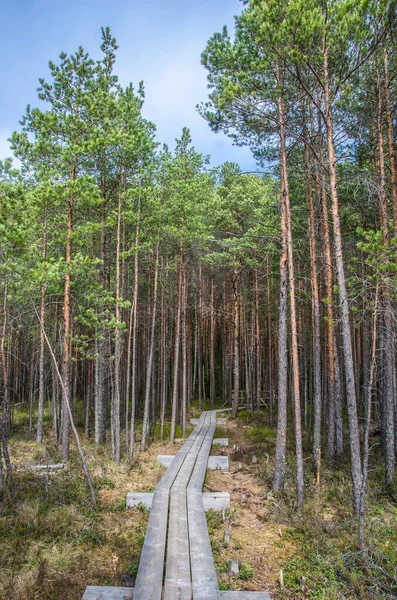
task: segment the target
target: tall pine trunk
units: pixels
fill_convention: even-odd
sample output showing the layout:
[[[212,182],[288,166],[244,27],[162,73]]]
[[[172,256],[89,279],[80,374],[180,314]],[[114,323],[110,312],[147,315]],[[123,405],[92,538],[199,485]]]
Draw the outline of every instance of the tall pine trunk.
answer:
[[[349,316],[349,308],[345,277],[345,271],[342,247],[342,241],[339,211],[339,200],[337,186],[337,177],[333,130],[333,122],[331,106],[331,97],[329,85],[328,60],[327,48],[324,52],[324,81],[325,103],[325,114],[327,138],[328,160],[330,183],[330,190],[335,252],[335,257],[341,314],[341,330],[343,346],[345,380],[346,386],[346,396],[348,411],[350,451],[354,508],[358,513],[362,480],[360,445],[358,418],[352,346],[351,330]]]

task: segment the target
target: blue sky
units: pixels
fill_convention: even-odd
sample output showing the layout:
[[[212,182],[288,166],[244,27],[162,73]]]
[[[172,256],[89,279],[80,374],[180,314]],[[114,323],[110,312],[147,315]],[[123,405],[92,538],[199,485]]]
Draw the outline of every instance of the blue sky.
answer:
[[[156,124],[158,141],[168,143],[171,147],[185,125],[190,128],[196,149],[211,156],[213,165],[229,160],[237,161],[245,170],[255,169],[254,162],[249,149],[234,147],[226,136],[212,133],[206,123],[196,112],[195,105],[207,98],[206,71],[200,64],[200,55],[209,37],[225,24],[233,30],[233,16],[242,10],[241,0],[79,0],[3,0],[0,27],[0,41],[2,61],[0,65],[0,79],[3,83],[0,99],[0,158],[10,155],[7,138],[13,130],[19,127],[18,123],[28,103],[36,105],[38,77],[48,77],[48,60],[56,60],[61,51],[72,52],[81,44],[94,58],[99,57],[100,27],[109,25],[118,43],[116,70],[122,84],[144,80],[146,92],[144,115]]]

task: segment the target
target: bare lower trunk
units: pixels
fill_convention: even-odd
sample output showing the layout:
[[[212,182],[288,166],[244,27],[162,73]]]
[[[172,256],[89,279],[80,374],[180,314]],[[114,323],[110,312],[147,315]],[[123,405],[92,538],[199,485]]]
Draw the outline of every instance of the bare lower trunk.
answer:
[[[385,448],[386,476],[386,481],[389,485],[393,482],[395,473],[394,404],[394,367],[393,344],[393,319],[390,295],[388,287],[389,268],[386,261],[385,270],[381,275],[385,282],[383,293],[385,308],[383,327],[384,351],[384,363],[383,408],[384,421],[383,419]],[[377,77],[377,91],[378,105],[377,116],[378,148],[380,178],[379,195],[380,220],[383,231],[383,243],[386,249],[388,249],[389,243],[389,225],[386,188],[386,176],[385,167],[384,144],[382,121],[383,113],[380,74],[378,70]]]
[[[174,347],[174,360],[173,383],[172,408],[170,441],[173,443],[175,439],[175,432],[177,412],[178,396],[178,390],[179,380],[178,376],[179,372],[180,337],[181,319],[181,302],[182,280],[182,249],[181,252],[181,257],[179,269],[179,279],[176,302],[175,326]]]
[[[321,456],[321,426],[322,404],[321,375],[321,340],[320,317],[320,307],[317,266],[317,249],[316,238],[315,215],[313,193],[311,178],[311,170],[310,151],[308,141],[308,132],[304,124],[305,150],[305,162],[306,196],[309,214],[308,225],[309,248],[310,258],[311,287],[312,297],[312,317],[313,329],[312,340],[313,356],[314,420],[313,443],[313,459],[317,486],[320,484]],[[303,105],[303,121],[306,123],[306,111]]]
[[[63,315],[63,344],[62,367],[62,395],[63,399],[62,408],[62,433],[61,437],[62,445],[62,462],[67,462],[69,458],[70,428],[70,416],[68,407],[71,406],[71,329],[72,322],[71,317],[71,269],[72,247],[73,223],[74,197],[71,193],[68,199],[67,230],[65,268],[66,268],[64,288]],[[76,170],[75,165],[73,165],[71,177],[72,182],[76,177]]]
[[[258,271],[256,268],[255,273],[255,349],[256,387],[256,407],[258,411],[261,406],[262,382],[262,364],[261,341],[260,321],[259,316],[259,299],[258,276]]]
[[[187,398],[188,394],[187,381],[187,319],[187,291],[186,270],[184,267],[182,286],[182,358],[182,394],[181,415],[182,435],[185,436],[186,432]]]
[[[365,510],[366,512],[365,500],[368,477],[369,454],[370,450],[369,441],[371,422],[372,397],[375,383],[376,359],[377,335],[377,322],[378,300],[378,286],[376,286],[373,320],[372,345],[370,372],[368,387],[366,394],[366,403],[364,433],[363,462],[362,485],[360,492],[359,517],[359,537],[360,549],[362,552],[365,548]]]
[[[352,347],[351,330],[349,318],[349,308],[345,277],[345,272],[342,248],[342,240],[339,213],[339,203],[337,187],[336,161],[333,136],[333,126],[329,86],[328,65],[328,55],[325,49],[324,56],[325,103],[329,176],[330,174],[330,193],[331,199],[334,237],[335,255],[341,314],[341,329],[343,345],[344,365],[348,414],[352,481],[354,505],[356,511],[359,511],[359,501],[362,478],[359,430]]]
[[[284,490],[286,467],[287,414],[288,371],[287,340],[287,242],[286,219],[286,208],[284,195],[282,193],[281,197],[280,228],[281,234],[280,247],[280,287],[279,306],[278,329],[278,388],[277,431],[275,463],[274,489],[279,490]]]
[[[202,295],[202,270],[201,265],[199,265],[198,286],[198,302],[197,313],[198,311],[197,320],[197,368],[198,390],[198,401],[199,409],[203,408],[202,407],[203,385],[203,379],[202,374],[203,370],[202,359],[202,340],[203,336],[202,331],[202,302],[203,304]]]
[[[149,430],[149,406],[152,377],[154,352],[155,332],[156,323],[157,301],[158,277],[159,249],[159,244],[157,241],[154,281],[152,314],[150,335],[149,348],[146,373],[145,400],[144,398],[144,412],[142,433],[141,446],[143,452],[146,448],[146,441]]]
[[[44,402],[44,392],[45,394],[44,385],[44,352],[45,342],[43,333],[40,329],[40,347],[39,370],[39,397],[38,406],[37,429],[36,440],[38,444],[42,443],[43,437]],[[40,317],[43,325],[45,321],[45,295],[46,287],[43,283],[41,291]],[[43,240],[43,262],[46,258],[46,223],[44,223]]]
[[[281,96],[279,100],[280,130],[280,166],[283,174],[281,180],[286,210],[287,247],[290,296],[291,340],[292,367],[294,402],[294,413],[296,452],[296,473],[297,499],[298,511],[303,507],[304,493],[303,455],[302,442],[301,419],[300,390],[299,369],[298,339],[297,334],[297,317],[295,293],[295,282],[293,252],[292,231],[288,177],[286,147],[286,115],[283,97]]]
[[[120,373],[121,351],[122,340],[121,323],[121,311],[120,304],[121,300],[120,289],[121,282],[120,275],[121,230],[121,218],[122,201],[121,180],[120,185],[118,205],[117,231],[116,236],[116,286],[115,301],[116,305],[115,310],[115,344],[114,367],[113,405],[112,409],[114,432],[114,453],[117,464],[120,464],[121,456],[120,427]]]
[[[138,211],[138,215],[136,227],[135,246],[134,269],[134,281],[133,304],[132,308],[133,312],[132,337],[132,353],[131,376],[131,410],[130,433],[129,456],[130,461],[132,461],[134,455],[135,441],[135,423],[136,401],[136,396],[137,354],[137,327],[138,305],[139,277],[139,245],[140,223],[140,205],[139,203]]]
[[[239,337],[239,312],[238,289],[237,281],[238,275],[238,269],[236,267],[233,273],[233,362],[233,383],[234,387],[232,403],[232,414],[235,419],[238,413],[239,401],[240,375]]]
[[[215,398],[215,332],[216,325],[215,308],[215,284],[213,276],[211,279],[211,285],[210,300],[211,304],[210,325],[210,397],[211,405],[214,406]]]

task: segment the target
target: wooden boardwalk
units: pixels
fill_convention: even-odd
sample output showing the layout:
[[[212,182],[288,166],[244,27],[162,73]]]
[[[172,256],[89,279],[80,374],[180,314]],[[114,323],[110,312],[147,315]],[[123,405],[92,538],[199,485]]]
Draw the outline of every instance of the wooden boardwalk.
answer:
[[[137,600],[218,600],[243,600],[251,598],[251,594],[246,592],[220,592],[218,585],[205,516],[202,493],[207,466],[217,422],[217,411],[205,411],[199,418],[195,429],[180,449],[157,486],[153,495],[147,530],[134,589],[87,586],[82,600],[121,600],[133,598]],[[268,593],[252,593],[253,600],[270,600]]]

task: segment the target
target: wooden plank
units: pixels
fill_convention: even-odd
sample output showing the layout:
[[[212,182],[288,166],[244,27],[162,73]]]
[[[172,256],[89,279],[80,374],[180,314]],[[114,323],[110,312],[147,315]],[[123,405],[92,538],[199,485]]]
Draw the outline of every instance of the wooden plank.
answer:
[[[153,498],[152,506],[137,576],[134,600],[160,600],[162,593],[166,544],[170,490],[190,451],[204,426],[205,416],[201,416],[199,424],[175,456],[171,465],[156,487]]]
[[[201,493],[188,492],[188,509],[190,550],[192,579],[193,595],[193,600],[219,600],[219,588],[213,558],[207,527]]]
[[[219,511],[223,509],[228,509],[230,506],[230,496],[229,492],[214,492],[210,493],[202,493],[202,497],[204,510],[206,512],[209,510]]]
[[[145,508],[150,510],[152,506],[154,493],[136,492],[130,492],[127,494],[126,505],[127,508],[133,508],[138,507],[141,503]]]
[[[186,489],[194,469],[195,464],[208,429],[205,417],[204,425],[198,434],[171,488],[171,494],[166,573],[164,587],[164,600],[191,600],[191,573],[187,510]]]
[[[209,413],[210,425],[194,469],[187,491],[188,520],[189,525],[190,552],[193,595],[193,600],[220,600],[219,590],[206,521],[202,496],[202,489],[205,477],[208,460],[216,427],[216,412]]]
[[[228,446],[228,438],[213,438],[213,444],[215,445],[226,446],[224,447]]]
[[[84,594],[81,600],[132,600],[134,597],[134,589],[132,588],[121,587],[101,586],[87,586]]]
[[[214,455],[208,457],[208,461],[207,468],[210,470],[225,469],[229,469],[229,460],[227,456],[218,456]],[[170,467],[175,459],[175,455],[158,455],[157,460],[159,464],[166,467]]]
[[[204,511],[213,510],[218,511],[230,507],[230,494],[227,492],[202,492]],[[136,492],[128,492],[126,503],[127,508],[137,508],[141,504],[148,510],[150,510],[152,505],[154,493]]]

